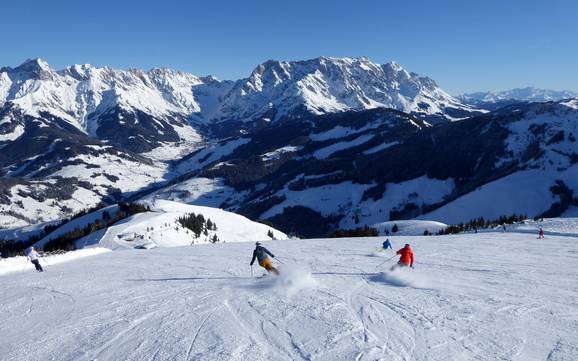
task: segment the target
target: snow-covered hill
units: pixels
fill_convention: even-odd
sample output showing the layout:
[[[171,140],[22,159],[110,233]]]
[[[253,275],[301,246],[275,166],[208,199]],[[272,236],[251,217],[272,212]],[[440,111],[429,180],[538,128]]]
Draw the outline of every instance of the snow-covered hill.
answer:
[[[578,291],[577,238],[547,236],[541,246],[534,246],[533,236],[513,233],[482,233],[484,234],[432,237],[390,237],[395,249],[408,242],[415,251],[415,270],[382,274],[394,261],[374,254],[384,238],[276,241],[265,244],[283,263],[273,260],[283,274],[278,278],[252,278],[249,263],[254,243],[241,243],[113,252],[47,266],[43,275],[29,270],[22,259],[19,272],[1,276],[0,310],[2,314],[0,352],[5,361],[130,360],[409,360],[578,360]],[[260,276],[264,271],[254,267],[254,276]]]
[[[151,208],[149,212],[136,214],[120,221],[109,227],[101,229],[75,241],[76,248],[96,247],[112,249],[167,247],[172,247],[196,244],[237,242],[250,240],[261,241],[287,239],[285,234],[267,225],[252,221],[242,216],[215,208],[191,205],[165,200],[153,200],[142,203]],[[118,206],[110,206],[75,219],[63,225],[47,235],[33,245],[40,250],[50,241],[77,229],[82,229],[103,218],[103,212],[108,212],[107,217],[114,217],[119,210]],[[214,228],[207,227],[198,235],[178,222],[178,219],[191,214],[202,215],[206,221],[210,220]]]
[[[574,237],[578,237],[578,219],[575,214],[566,218],[545,218],[534,220],[526,220],[522,222],[510,225],[506,228],[508,232],[515,232],[528,233],[537,235],[541,227],[546,235],[558,235]]]

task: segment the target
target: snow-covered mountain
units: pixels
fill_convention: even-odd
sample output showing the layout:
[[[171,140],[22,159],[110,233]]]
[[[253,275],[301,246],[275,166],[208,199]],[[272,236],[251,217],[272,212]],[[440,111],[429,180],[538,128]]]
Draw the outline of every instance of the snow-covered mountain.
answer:
[[[300,62],[267,62],[259,66],[249,78],[236,81],[220,81],[212,77],[200,77],[169,69],[123,70],[87,65],[74,65],[56,71],[43,59],[29,60],[14,68],[0,68],[0,199],[0,226],[13,225],[23,226],[35,222],[46,222],[70,215],[103,202],[114,202],[122,197],[172,179],[176,175],[193,170],[181,158],[192,160],[199,158],[206,164],[219,157],[220,144],[226,143],[230,148],[248,141],[244,135],[269,124],[266,120],[286,121],[309,115],[389,106],[432,121],[446,121],[475,113],[475,109],[463,105],[437,87],[432,80],[406,71],[396,64],[375,65],[366,58],[353,59],[319,58]],[[174,172],[168,161],[179,162]],[[233,136],[218,143],[219,137]]]
[[[361,110],[382,107],[391,108],[413,114],[421,118],[435,122],[459,119],[480,113],[479,109],[464,104],[439,88],[434,80],[407,71],[394,61],[381,65],[371,62],[367,57],[355,58],[338,58],[321,57],[304,61],[268,61],[258,66],[247,79],[239,80],[224,98],[220,108],[220,116],[226,119],[252,120],[257,119],[265,121],[277,120],[287,116],[296,117],[305,114],[323,114],[351,110]]]
[[[0,145],[0,226],[22,226],[33,223],[55,220],[68,217],[83,209],[91,208],[102,202],[112,202],[131,192],[140,191],[152,184],[163,181],[167,170],[167,164],[90,137],[63,119],[52,117],[39,118],[21,113],[16,117],[13,109],[5,118],[9,120],[0,126],[14,124],[9,121],[14,119],[26,129],[23,135]]]
[[[0,108],[3,114],[0,140],[11,140],[25,134],[26,126],[21,115],[27,115],[51,127],[51,118],[60,118],[90,137],[104,141],[131,151],[142,153],[149,152],[161,146],[168,148],[176,147],[184,151],[192,149],[202,140],[199,129],[192,126],[189,121],[190,114],[201,111],[202,101],[195,98],[192,89],[209,87],[217,93],[223,84],[211,78],[199,78],[190,74],[166,69],[153,69],[147,72],[139,70],[117,70],[107,67],[99,68],[88,65],[74,65],[56,72],[42,59],[29,60],[15,68],[3,68],[0,72]]]
[[[0,73],[0,107],[4,114],[0,131],[0,140],[10,140],[22,135],[26,127],[18,118],[18,113],[32,116],[49,125],[50,116],[60,118],[90,136],[139,153],[149,152],[161,146],[189,150],[202,140],[203,130],[212,123],[234,120],[251,121],[276,120],[287,117],[383,107],[396,109],[438,122],[462,118],[480,111],[462,103],[439,88],[433,80],[407,71],[394,62],[380,66],[363,57],[358,59],[320,57],[312,60],[287,62],[269,61],[258,66],[248,78],[234,82],[220,81],[212,77],[199,77],[186,73],[168,69],[136,70],[117,70],[107,67],[99,68],[88,65],[74,65],[58,71],[54,70],[42,59],[29,60],[15,68],[1,68]],[[166,151],[154,153],[159,156]]]
[[[21,225],[67,217],[83,209],[93,207],[102,202],[113,202],[121,197],[171,178],[166,160],[177,159],[202,145],[206,139],[203,130],[206,125],[193,122],[189,115],[212,106],[212,98],[228,89],[228,82],[221,82],[211,77],[199,78],[189,74],[168,69],[153,69],[147,72],[139,70],[117,70],[106,67],[99,68],[88,65],[73,65],[57,72],[41,59],[29,60],[15,68],[1,68],[0,73],[0,178],[0,225]]]
[[[312,114],[319,114],[384,107],[407,112],[431,122],[446,121],[476,114],[476,110],[462,104],[439,88],[433,80],[408,72],[393,62],[383,65],[374,64],[366,58],[321,58],[306,61],[288,62],[269,61],[257,67],[249,78],[234,82],[220,81],[212,77],[200,78],[187,73],[158,68],[148,71],[99,68],[88,65],[74,65],[58,71],[53,69],[42,59],[29,60],[17,67],[0,69],[0,147],[37,136],[38,128],[60,129],[82,135],[95,141],[101,141],[120,150],[137,153],[152,159],[165,160],[178,159],[186,153],[196,149],[212,139],[211,133],[224,129],[231,134],[235,134],[235,121],[252,124]],[[44,153],[51,149],[36,147],[36,154],[28,154],[20,159],[30,158]]]
[[[163,168],[156,163],[142,163],[134,168],[114,166],[114,159],[99,166],[69,161],[58,162],[65,177],[41,181],[8,179],[0,194],[6,202],[2,209],[5,224],[27,225],[35,220],[49,221],[66,215],[64,206],[76,210],[88,207],[75,205],[74,201],[98,201],[117,186],[133,190],[133,199],[153,200],[162,199],[221,208],[240,213],[251,219],[265,220],[284,232],[308,236],[321,236],[339,228],[353,228],[365,225],[373,226],[391,220],[422,218],[448,223],[465,222],[480,216],[492,219],[511,213],[551,217],[575,213],[578,208],[578,167],[578,100],[556,102],[517,104],[481,116],[435,126],[406,113],[381,108],[320,115],[308,115],[288,121],[273,122],[268,126],[240,136],[212,143]],[[131,183],[130,169],[141,172],[143,184]],[[154,178],[158,188],[151,193],[142,189],[153,183]],[[138,155],[126,153],[127,158],[138,162]],[[75,190],[71,195],[64,191],[69,188]],[[35,170],[34,159],[28,169]],[[164,180],[168,185],[159,185],[158,180]]]
[[[0,69],[0,227],[15,227],[56,220],[102,203],[111,204],[125,198],[151,200],[161,198],[221,208],[241,213],[251,219],[265,219],[284,231],[309,236],[322,236],[337,228],[349,228],[423,216],[446,223],[469,220],[480,215],[495,217],[509,212],[557,216],[576,207],[573,176],[577,157],[576,100],[540,103],[521,103],[489,112],[464,105],[440,89],[433,80],[408,72],[394,62],[379,66],[364,58],[320,58],[305,61],[287,62],[268,61],[255,69],[248,79],[230,82],[164,69],[126,71],[75,65],[56,72],[42,59],[31,60],[18,67]],[[487,202],[495,192],[512,201],[493,208]],[[468,213],[458,210],[467,205]]]
[[[548,103],[530,103],[523,105],[514,105],[492,113],[491,123],[500,124],[503,140],[502,153],[497,155],[493,168],[501,177],[494,175],[495,179],[484,184],[480,184],[440,207],[421,216],[422,219],[435,219],[450,223],[457,223],[473,219],[481,215],[495,219],[501,214],[525,213],[531,216],[550,217],[575,215],[578,208],[578,142],[576,141],[578,133],[578,99]],[[486,133],[488,137],[500,137],[500,133],[494,133],[490,128]],[[503,174],[500,169],[507,170]]]
[[[223,207],[242,213],[253,219],[265,219],[286,232],[294,232],[304,236],[317,236],[325,234],[336,228],[353,228],[365,225],[372,226],[390,220],[420,218],[450,223],[466,222],[481,215],[492,220],[507,214],[526,214],[530,216],[557,216],[574,213],[578,203],[578,141],[578,99],[558,102],[518,104],[485,115],[433,127],[423,121],[404,113],[380,109],[305,117],[291,122],[283,122],[245,136],[241,141],[227,141],[191,155],[176,164],[175,169],[185,178],[148,196]]]
[[[459,95],[457,98],[464,103],[469,104],[476,107],[480,107],[486,109],[497,109],[497,107],[511,104],[515,102],[536,102],[555,101],[578,97],[578,93],[565,90],[561,91],[535,88],[536,87],[528,87],[524,88],[517,88],[509,90],[494,92],[478,92]]]

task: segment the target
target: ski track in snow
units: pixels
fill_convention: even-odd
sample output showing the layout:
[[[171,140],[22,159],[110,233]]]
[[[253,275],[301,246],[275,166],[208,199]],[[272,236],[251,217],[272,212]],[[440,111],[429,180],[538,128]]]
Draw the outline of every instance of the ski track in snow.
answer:
[[[5,360],[399,360],[578,360],[578,239],[571,237],[548,237],[538,245],[532,236],[516,233],[481,233],[464,235],[435,237],[389,237],[395,247],[410,242],[416,255],[416,270],[402,270],[384,274],[395,261],[386,261],[393,253],[389,251],[383,254],[374,252],[384,238],[271,241],[266,246],[281,258],[273,261],[283,273],[279,278],[259,276],[265,271],[254,266],[255,278],[251,278],[248,264],[254,243],[235,243],[146,250],[128,250],[111,252],[50,266],[44,274],[28,271],[0,276],[3,290],[0,296],[0,359]]]

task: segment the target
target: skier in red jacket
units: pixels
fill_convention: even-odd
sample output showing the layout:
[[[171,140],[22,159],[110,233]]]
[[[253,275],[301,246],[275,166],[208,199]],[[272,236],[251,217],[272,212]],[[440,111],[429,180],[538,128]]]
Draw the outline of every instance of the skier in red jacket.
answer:
[[[397,264],[392,268],[401,267],[408,267],[408,266],[413,268],[414,258],[413,252],[409,244],[405,244],[404,248],[401,249],[396,252],[396,254],[401,256]]]

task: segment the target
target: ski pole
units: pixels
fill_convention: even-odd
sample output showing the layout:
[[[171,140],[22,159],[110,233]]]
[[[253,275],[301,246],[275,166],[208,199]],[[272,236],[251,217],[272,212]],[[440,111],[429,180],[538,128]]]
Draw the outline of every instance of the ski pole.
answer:
[[[43,269],[47,267],[49,265],[47,261],[43,259],[41,263],[39,258],[39,261],[41,265],[41,267],[44,262],[44,266]]]
[[[391,257],[386,260],[377,266],[377,267],[381,267],[382,266],[389,261],[395,258],[398,255],[395,255]]]
[[[253,278],[253,267],[254,266],[250,265],[251,273],[251,278]]]

